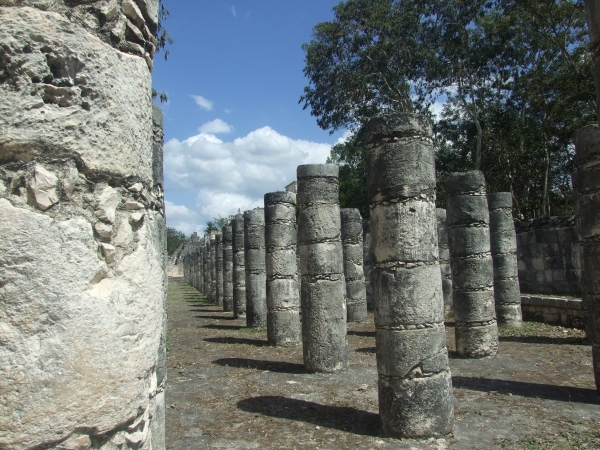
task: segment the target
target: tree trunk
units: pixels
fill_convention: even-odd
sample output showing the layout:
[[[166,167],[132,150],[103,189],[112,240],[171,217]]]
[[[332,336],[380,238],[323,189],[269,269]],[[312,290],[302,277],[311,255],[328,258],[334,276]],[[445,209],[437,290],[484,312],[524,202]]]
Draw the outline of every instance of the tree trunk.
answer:
[[[598,109],[600,102],[600,3],[596,0],[585,0],[585,5],[588,28],[591,44],[592,55],[594,66],[594,80],[597,94],[596,105],[596,111],[598,115]],[[598,117],[600,121],[600,113]]]

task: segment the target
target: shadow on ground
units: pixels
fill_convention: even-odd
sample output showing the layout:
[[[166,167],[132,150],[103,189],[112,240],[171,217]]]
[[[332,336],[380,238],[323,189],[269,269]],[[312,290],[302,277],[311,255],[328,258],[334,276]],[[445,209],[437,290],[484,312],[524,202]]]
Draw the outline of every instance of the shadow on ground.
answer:
[[[260,396],[242,400],[237,403],[237,407],[244,411],[268,416],[310,423],[318,426],[341,430],[368,436],[381,436],[382,432],[378,414],[360,410],[352,407],[330,406],[308,401],[276,396]]]
[[[527,397],[558,401],[583,403],[590,404],[596,404],[600,403],[597,391],[592,389],[564,386],[559,386],[518,381],[483,378],[459,376],[452,376],[453,387],[486,392],[496,392],[500,394],[512,394]]]
[[[225,366],[253,369],[281,373],[304,373],[304,366],[301,364],[277,361],[258,360],[246,358],[223,358],[213,361],[214,364]]]
[[[499,336],[499,340],[502,342],[514,342],[536,344],[545,344],[568,345],[591,345],[584,338],[570,337],[555,337],[533,336]]]
[[[231,337],[223,337],[205,338],[204,341],[213,343],[226,344],[239,344],[244,345],[263,346],[267,346],[269,345],[268,341],[261,340],[255,339],[243,338],[235,337]]]

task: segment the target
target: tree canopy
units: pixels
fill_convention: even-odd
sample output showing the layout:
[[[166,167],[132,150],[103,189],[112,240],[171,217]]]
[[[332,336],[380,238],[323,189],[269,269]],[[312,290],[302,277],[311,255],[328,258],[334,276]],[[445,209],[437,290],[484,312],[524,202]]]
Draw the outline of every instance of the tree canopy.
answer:
[[[186,235],[181,231],[171,227],[167,227],[167,252],[169,255],[173,253],[183,243],[188,239]]]
[[[571,192],[570,175],[573,170],[573,135],[577,129],[595,121],[595,101],[592,63],[582,0],[374,0],[349,0],[336,6],[334,20],[315,26],[312,42],[303,46],[306,55],[304,72],[309,81],[301,99],[322,128],[332,131],[346,128],[358,131],[350,141],[334,147],[329,160],[340,164],[340,198],[343,206],[367,209],[365,152],[360,129],[372,116],[390,111],[416,111],[428,115],[434,122],[439,206],[445,205],[443,182],[446,173],[478,168],[485,173],[489,192],[510,191],[513,195],[516,216],[522,218],[571,213]],[[438,117],[431,115],[428,109],[434,101],[444,104]]]
[[[214,217],[213,219],[208,221],[204,229],[204,233],[206,234],[210,234],[214,232],[221,232],[222,228],[222,227],[226,225],[228,220],[227,218],[219,217]]]

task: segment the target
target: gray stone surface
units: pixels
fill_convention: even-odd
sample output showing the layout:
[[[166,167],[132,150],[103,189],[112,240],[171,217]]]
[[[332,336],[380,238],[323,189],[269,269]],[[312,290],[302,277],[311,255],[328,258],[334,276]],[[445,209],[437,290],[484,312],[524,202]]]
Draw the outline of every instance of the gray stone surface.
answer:
[[[514,326],[521,326],[522,322],[521,301],[518,276],[517,251],[516,237],[512,212],[512,196],[510,192],[488,193],[488,205],[490,217],[489,227],[490,231],[490,244],[494,270],[494,291],[496,315],[498,323],[504,323]]]
[[[216,282],[216,304],[221,307],[223,307],[223,257],[222,234],[217,234],[215,237],[215,260]]]
[[[362,218],[358,209],[345,208],[341,210],[341,232],[344,262],[344,271],[346,286],[346,298],[347,322],[365,322],[368,317],[366,293],[363,266],[363,227]]]
[[[334,372],[348,369],[348,348],[346,328],[345,287],[343,268],[343,251],[341,242],[339,196],[338,165],[301,165],[297,167],[298,239],[300,258],[302,322],[302,332],[304,363],[305,369],[310,372]]]
[[[14,450],[37,449],[164,449],[164,412],[163,391],[166,380],[166,238],[161,175],[153,169],[160,165],[162,138],[161,124],[153,119],[150,76],[145,56],[131,54],[109,39],[110,26],[125,17],[119,1],[109,19],[99,18],[109,2],[0,0],[0,298],[0,448]]]
[[[246,294],[245,271],[244,219],[242,214],[236,214],[232,220],[232,238],[233,260],[233,310],[235,318],[246,318]]]
[[[589,125],[576,132],[575,143],[577,172],[574,178],[574,186],[577,193],[577,210],[579,222],[579,230],[581,242],[583,279],[582,291],[584,304],[588,314],[588,323],[586,329],[588,333],[588,337],[592,342],[593,365],[597,390],[600,389],[600,131],[597,125]]]
[[[435,178],[434,157],[431,124],[421,116],[410,114],[396,114],[372,119],[367,126],[368,139],[367,150],[373,257],[372,278],[375,314],[377,363],[379,379],[379,410],[384,432],[395,437],[425,437],[446,435],[452,431],[454,416],[452,386],[446,343],[441,275],[438,259],[437,227],[435,205]]]
[[[267,335],[270,345],[281,346],[297,344],[301,342],[301,327],[299,314],[300,304],[300,299],[298,287],[296,251],[297,246],[296,205],[296,194],[289,192],[273,192],[264,195],[265,212],[266,279],[267,307]]]
[[[223,310],[226,312],[233,312],[233,249],[232,224],[229,220],[222,228],[223,244]]]
[[[442,286],[444,301],[444,307],[445,311],[451,311],[453,307],[452,304],[452,277],[448,244],[448,235],[446,223],[446,210],[441,208],[436,208],[437,223],[438,229],[438,239],[439,261],[442,279]]]
[[[267,322],[266,277],[265,258],[265,217],[263,208],[255,208],[255,209],[244,212],[244,236],[245,258],[246,294],[246,318],[247,326],[253,328],[267,328]]]
[[[367,304],[368,311],[373,309],[373,291],[371,279],[372,269],[372,249],[371,226],[370,219],[365,218],[363,221],[363,271],[364,275]]]
[[[484,177],[480,171],[469,171],[460,173],[452,173],[446,176],[448,244],[450,252],[450,261],[453,280],[453,306],[456,326],[455,331],[457,353],[463,357],[476,358],[496,355],[498,348],[498,336],[494,302],[494,289],[493,264],[490,247],[489,216]]]
[[[217,291],[216,284],[217,286],[216,271],[216,235],[214,234],[210,236],[209,245],[209,259],[210,281],[210,290],[208,295],[208,299],[213,303],[217,303],[216,293]]]
[[[210,269],[209,246],[209,238],[205,235],[203,248],[202,253],[202,271],[203,289],[199,289],[209,298],[210,292],[211,280],[210,278],[211,274]]]

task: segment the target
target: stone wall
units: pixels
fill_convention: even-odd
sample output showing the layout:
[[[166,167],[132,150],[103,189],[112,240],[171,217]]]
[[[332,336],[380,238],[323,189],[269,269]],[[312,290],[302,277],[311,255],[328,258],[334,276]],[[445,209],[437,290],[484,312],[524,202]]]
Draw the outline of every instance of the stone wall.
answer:
[[[157,25],[157,0],[0,0],[0,249],[0,449],[164,449],[164,409],[166,305],[166,240],[162,186],[162,119],[151,98],[152,35]]]
[[[586,317],[587,312],[584,307],[582,300],[578,299],[554,298],[550,297],[529,295],[521,295],[521,307],[524,320],[534,321],[574,328],[585,329]]]
[[[577,235],[574,227],[575,221],[574,217],[552,217],[514,223],[517,236],[518,269],[520,289],[522,293],[560,295],[581,297],[581,290],[580,248]]]

